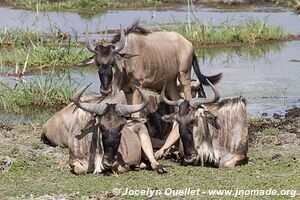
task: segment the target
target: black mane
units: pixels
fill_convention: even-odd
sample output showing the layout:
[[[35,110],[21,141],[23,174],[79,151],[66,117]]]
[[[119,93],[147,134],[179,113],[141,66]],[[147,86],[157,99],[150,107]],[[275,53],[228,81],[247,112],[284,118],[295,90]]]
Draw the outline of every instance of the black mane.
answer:
[[[125,30],[125,35],[128,35],[130,33],[134,33],[139,34],[146,35],[151,32],[151,31],[144,28],[140,25],[140,21],[134,21],[132,25]],[[120,33],[118,33],[118,34],[114,36],[111,42],[114,43],[118,42],[120,39]]]

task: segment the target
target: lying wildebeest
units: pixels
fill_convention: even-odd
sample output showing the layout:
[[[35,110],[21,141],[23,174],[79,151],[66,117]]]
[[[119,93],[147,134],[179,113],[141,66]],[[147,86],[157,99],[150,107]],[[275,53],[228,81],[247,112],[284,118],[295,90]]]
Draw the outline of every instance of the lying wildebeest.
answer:
[[[200,71],[196,55],[193,48],[192,43],[176,32],[151,32],[143,28],[136,22],[124,32],[122,28],[120,34],[115,36],[112,42],[98,45],[95,47],[89,42],[87,48],[95,54],[90,60],[85,62],[89,64],[95,62],[98,68],[98,72],[101,84],[100,89],[101,93],[110,93],[112,89],[112,85],[117,88],[116,91],[121,89],[128,93],[133,93],[132,104],[140,102],[140,97],[138,93],[135,89],[134,85],[156,91],[160,91],[167,80],[168,85],[166,89],[171,99],[174,100],[181,99],[176,83],[178,77],[185,97],[188,100],[192,98],[191,91],[191,65],[192,65],[197,77],[205,85],[209,84],[206,79],[215,84],[222,78],[222,73],[211,76],[205,76]],[[113,44],[119,41],[118,45]]]
[[[44,143],[47,144],[51,146],[58,146],[66,148],[68,148],[68,140],[70,128],[71,128],[75,120],[78,115],[77,114],[78,110],[76,110],[76,106],[74,103],[70,103],[69,105],[64,108],[53,115],[47,122],[42,125],[42,133],[41,138]],[[88,97],[80,100],[87,103],[98,103],[104,100],[104,97],[98,96],[90,96]],[[116,99],[121,99],[124,95],[121,93],[114,97]],[[92,114],[88,117],[92,118]],[[111,100],[113,99],[108,99]]]
[[[64,147],[75,148],[76,141],[72,135],[73,132],[71,130],[75,127],[81,126],[81,130],[88,130],[92,127],[94,127],[95,119],[94,114],[85,111],[80,108],[76,108],[76,104],[72,103],[65,108],[61,110],[52,116],[43,126],[43,131],[42,138],[44,142],[53,146],[59,146]],[[147,128],[143,125],[139,125],[128,128],[133,130],[138,137],[143,150],[146,156],[149,160],[152,168],[160,173],[165,172],[164,170],[154,158],[151,142],[149,138]],[[124,94],[122,91],[117,94],[112,96],[108,96],[102,97],[94,96],[85,98],[81,98],[82,103],[93,104],[106,103],[113,104],[111,103],[120,104],[127,104],[127,102]],[[88,150],[83,150],[87,147],[85,141],[89,140],[89,136],[86,136],[85,140],[82,141],[83,143],[80,148],[80,151],[84,151],[88,152]],[[124,139],[129,142],[128,137],[130,136],[134,142],[135,138],[134,137],[130,132],[131,131],[126,131],[127,127],[126,126],[122,132],[125,132],[129,136]],[[112,140],[118,144],[119,139],[118,136]],[[68,141],[71,135],[73,138],[73,142]],[[124,141],[123,136],[122,136],[121,140]],[[146,94],[150,96],[154,94],[152,94]],[[123,160],[128,161],[128,158]],[[133,107],[128,105],[127,107]],[[135,143],[131,143],[132,146]],[[136,154],[132,155],[136,157]],[[76,169],[82,169],[77,167]],[[125,145],[121,145],[121,147]]]
[[[88,103],[79,101],[81,96],[88,86],[86,86],[77,92],[74,96],[74,102],[77,107],[91,114],[88,114],[83,114],[75,119],[74,123],[70,131],[69,143],[70,157],[70,164],[75,173],[97,172],[101,172],[105,169],[114,169],[128,162],[127,164],[139,164],[141,155],[141,147],[138,136],[134,131],[128,128],[128,126],[144,123],[146,121],[140,119],[128,120],[124,117],[136,112],[138,112],[144,108],[148,103],[147,97],[141,92],[142,103],[138,105],[134,105],[114,104],[102,102],[98,103]],[[90,120],[89,115],[94,115],[96,121],[88,127],[86,127]]]
[[[177,130],[178,130],[177,134],[170,135],[169,142],[160,151],[164,152],[172,143],[180,138],[182,142],[184,154],[183,164],[199,165],[210,165],[218,167],[234,167],[243,164],[247,162],[248,140],[248,134],[246,110],[246,101],[241,97],[232,99],[228,99],[215,103],[219,98],[219,94],[212,84],[210,84],[214,93],[214,98],[211,99],[195,98],[188,101],[181,99],[177,101],[170,101],[165,96],[165,87],[162,91],[162,98],[167,104],[174,105],[179,107],[179,112],[162,117],[167,121],[175,121],[178,123]]]

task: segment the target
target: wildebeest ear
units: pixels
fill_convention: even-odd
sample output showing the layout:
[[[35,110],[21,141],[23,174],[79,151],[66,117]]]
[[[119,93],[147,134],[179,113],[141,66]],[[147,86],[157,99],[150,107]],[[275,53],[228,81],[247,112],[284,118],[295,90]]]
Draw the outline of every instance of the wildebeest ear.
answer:
[[[90,65],[95,63],[95,59],[94,56],[91,57],[85,60],[78,64],[77,65],[77,66],[81,67]]]
[[[132,118],[130,119],[129,119],[126,121],[126,125],[129,126],[139,125],[143,124],[147,122],[147,119],[143,118]]]
[[[161,119],[166,122],[171,123],[175,121],[176,119],[177,113],[173,113],[171,114],[162,116]]]

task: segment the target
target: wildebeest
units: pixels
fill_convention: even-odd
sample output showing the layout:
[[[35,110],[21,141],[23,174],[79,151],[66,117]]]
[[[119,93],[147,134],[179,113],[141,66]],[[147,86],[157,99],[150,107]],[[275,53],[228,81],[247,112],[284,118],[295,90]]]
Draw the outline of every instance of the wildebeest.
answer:
[[[73,103],[71,103],[65,108],[54,114],[43,126],[42,140],[47,144],[54,146],[69,147],[68,139],[70,135],[70,131],[73,126],[73,124],[77,124],[79,119],[83,121],[81,124],[83,130],[91,126],[95,123],[95,119],[94,114],[85,111],[79,108]],[[149,160],[151,164],[152,169],[156,170],[160,172],[164,172],[164,168],[155,160],[152,148],[152,143],[158,148],[162,147],[156,142],[151,141],[149,137],[148,131],[145,125],[136,126],[130,127],[139,137],[142,148],[145,155]],[[90,103],[97,104],[101,102],[104,103],[116,103],[127,104],[124,92],[122,91],[114,95],[106,96],[92,96],[81,98],[81,101],[85,103]],[[142,112],[146,112],[153,113],[157,108],[156,102],[159,96],[158,94],[145,90],[142,92],[151,100],[150,102],[151,106],[147,106],[147,109]],[[154,101],[151,99],[157,99]],[[148,115],[145,113],[145,117]],[[146,123],[149,124],[149,121]]]
[[[142,155],[140,140],[137,133],[136,133],[128,127],[124,127],[121,131],[120,142],[116,155],[115,160],[112,165],[103,159],[105,154],[103,144],[103,136],[98,126],[92,124],[86,128],[82,125],[88,122],[83,119],[77,118],[75,119],[76,125],[72,126],[70,131],[69,146],[69,151],[70,155],[69,160],[69,164],[71,168],[73,173],[77,174],[96,173],[100,173],[107,169],[113,170],[113,172],[122,173],[130,170],[130,166],[140,165],[141,161]],[[85,115],[86,113],[82,114]],[[79,129],[84,128],[81,130]]]
[[[195,98],[189,101],[182,99],[175,101],[168,100],[165,96],[165,89],[162,90],[162,97],[165,102],[171,105],[175,105],[179,106],[179,112],[173,114],[164,116],[163,118],[168,121],[176,121],[178,125],[177,129],[179,133],[171,135],[168,141],[175,141],[181,138],[184,153],[183,164],[198,165],[211,165],[217,167],[226,167],[230,168],[247,162],[248,140],[248,134],[246,110],[246,102],[242,97],[231,99],[226,99],[220,102],[216,102],[219,98],[219,94],[212,84],[210,84],[214,93],[214,98],[208,99]],[[172,144],[170,143],[162,148],[162,152]]]
[[[187,100],[192,99],[191,90],[191,66],[192,66],[200,82],[206,85],[208,84],[207,79],[213,83],[217,83],[222,77],[222,73],[211,76],[205,76],[200,71],[196,55],[194,51],[192,43],[176,32],[164,32],[160,31],[152,32],[143,28],[136,22],[124,32],[122,28],[120,34],[116,35],[112,41],[108,43],[100,44],[95,47],[89,42],[87,47],[94,55],[87,63],[95,62],[98,68],[98,72],[101,84],[100,89],[101,93],[110,93],[112,89],[112,85],[117,88],[116,91],[121,89],[128,93],[133,93],[132,104],[140,102],[140,97],[138,93],[135,89],[134,85],[156,91],[160,91],[167,80],[168,85],[166,89],[172,100],[181,99],[176,83],[178,77],[182,90]],[[120,42],[116,45],[114,44]]]
[[[47,122],[42,125],[42,133],[41,138],[43,142],[47,144],[52,146],[56,146],[68,148],[68,138],[70,129],[72,126],[78,114],[77,115],[79,109],[75,109],[77,108],[75,104],[71,103],[61,110],[55,113]],[[100,102],[104,100],[104,98],[100,96],[90,96],[80,100],[85,102],[96,103]],[[122,99],[122,97],[126,97],[121,93],[114,97],[114,99]],[[91,117],[92,119],[92,114],[88,114],[90,119]],[[113,100],[110,97],[109,101]]]
[[[134,122],[131,120],[128,121],[125,117],[133,113],[138,112],[144,108],[145,108],[148,103],[148,98],[142,93],[140,93],[142,97],[142,103],[135,105],[114,104],[106,103],[101,102],[96,104],[92,103],[86,103],[80,101],[80,97],[85,90],[89,87],[87,86],[77,92],[74,96],[74,102],[77,107],[81,109],[90,113],[95,114],[96,123],[92,125],[93,133],[96,133],[102,139],[98,140],[103,143],[99,145],[99,149],[104,152],[97,152],[95,160],[97,161],[101,153],[103,154],[103,161],[101,158],[104,168],[112,168],[116,166],[116,158],[121,139],[121,132],[125,125],[132,124],[140,123],[140,121]],[[82,123],[85,124],[88,122],[75,122],[73,127],[71,128],[70,139],[74,134],[77,140],[77,135],[82,135],[82,127]],[[96,164],[95,167],[95,172],[101,172],[100,165]],[[70,152],[74,153],[71,146],[69,146]],[[81,149],[81,145],[79,145],[79,149]],[[142,120],[142,123],[146,122]],[[139,93],[141,91],[138,89]]]

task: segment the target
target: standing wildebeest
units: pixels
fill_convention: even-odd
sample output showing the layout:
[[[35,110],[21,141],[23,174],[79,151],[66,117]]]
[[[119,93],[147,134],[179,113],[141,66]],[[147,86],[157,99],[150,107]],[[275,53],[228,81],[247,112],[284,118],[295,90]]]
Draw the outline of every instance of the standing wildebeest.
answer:
[[[127,120],[124,118],[134,112],[138,112],[146,107],[148,103],[148,99],[145,94],[141,92],[139,88],[137,89],[142,97],[142,103],[138,105],[128,105],[105,103],[86,103],[80,101],[80,96],[88,86],[85,87],[77,92],[74,97],[74,102],[77,107],[87,112],[95,114],[96,122],[86,131],[84,125],[88,123],[88,119],[83,116],[75,121],[70,133],[69,139],[70,159],[74,157],[78,160],[78,158],[82,157],[86,164],[89,157],[92,156],[92,160],[95,164],[90,166],[94,169],[94,172],[101,172],[105,168],[117,168],[117,161],[121,158],[118,152],[119,146],[121,143],[121,150],[125,149],[121,155],[133,155],[127,150],[130,149],[133,153],[135,148],[143,148],[145,153],[144,147],[136,143],[130,143],[130,140],[136,140],[133,134],[129,133],[130,131],[134,133],[138,136],[140,143],[143,143],[144,138],[142,136],[146,134],[141,132],[147,132],[146,126],[138,124],[142,124],[146,121],[142,119]],[[156,169],[158,173],[165,173],[164,169],[157,162],[154,158],[148,157],[153,169]],[[84,165],[79,161],[71,164],[78,169],[87,169],[88,164]],[[127,132],[123,129],[125,125],[128,126],[136,125],[128,129],[127,127]],[[124,132],[133,139],[128,138],[125,136],[121,137],[123,131]],[[93,136],[85,137],[91,131]],[[132,156],[127,156],[127,160],[132,158]],[[128,145],[124,146],[126,139]],[[136,156],[133,160],[137,162]],[[103,154],[103,160],[100,162],[102,156]],[[129,162],[129,164],[137,164],[135,163]],[[97,149],[95,152],[91,149]],[[140,157],[141,154],[137,152]]]
[[[175,141],[180,138],[182,141],[184,153],[183,163],[194,165],[200,164],[211,165],[218,167],[233,167],[247,162],[248,140],[248,134],[246,110],[246,104],[244,99],[242,98],[227,99],[217,103],[213,103],[219,99],[219,95],[215,88],[210,84],[213,90],[215,98],[209,99],[205,99],[195,98],[189,101],[181,99],[177,101],[170,101],[165,96],[165,89],[162,90],[162,97],[165,102],[171,105],[175,105],[179,106],[179,112],[164,117],[165,120],[170,121],[175,121],[179,124],[177,128],[178,132],[170,141]],[[163,151],[171,145],[171,142],[163,147]]]
[[[115,36],[111,43],[107,44],[100,44],[95,47],[89,42],[87,48],[95,54],[87,63],[95,62],[98,68],[98,72],[101,83],[100,89],[101,93],[110,93],[112,89],[112,85],[118,89],[122,89],[127,93],[133,93],[132,104],[140,102],[140,97],[134,86],[135,85],[153,90],[160,91],[167,80],[168,85],[166,89],[171,99],[176,101],[180,96],[176,83],[178,77],[185,97],[188,100],[192,98],[191,91],[191,64],[201,83],[208,85],[207,79],[213,83],[217,83],[222,77],[221,73],[216,75],[207,77],[200,72],[198,61],[191,42],[190,42],[181,35],[175,32],[151,32],[143,28],[136,22],[124,32],[122,28],[119,35]],[[119,41],[118,45],[112,44]]]

